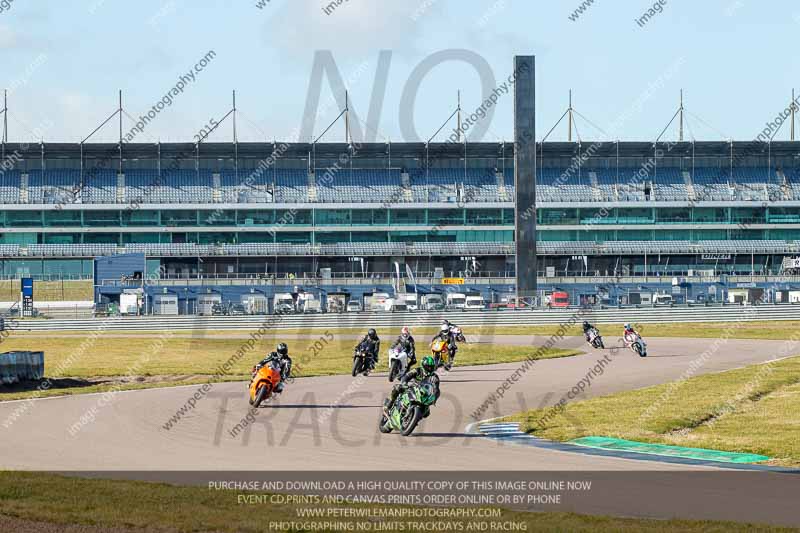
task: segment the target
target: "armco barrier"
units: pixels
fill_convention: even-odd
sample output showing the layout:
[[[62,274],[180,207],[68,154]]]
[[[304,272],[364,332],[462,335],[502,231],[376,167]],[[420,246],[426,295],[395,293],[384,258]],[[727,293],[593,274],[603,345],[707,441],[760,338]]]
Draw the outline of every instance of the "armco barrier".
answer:
[[[15,352],[6,352],[0,354],[0,385],[7,385],[27,380],[40,380],[44,375],[44,352],[18,351]]]
[[[755,306],[675,307],[622,308],[581,310],[577,308],[543,310],[442,312],[358,313],[299,315],[263,315],[228,317],[175,316],[97,318],[88,320],[78,319],[20,320],[16,329],[26,331],[107,330],[153,331],[166,330],[255,330],[263,325],[268,329],[305,329],[353,328],[364,329],[368,327],[387,328],[437,326],[445,317],[463,327],[478,326],[491,327],[560,324],[577,318],[595,323],[623,323],[710,322],[800,320],[800,305],[771,304]]]

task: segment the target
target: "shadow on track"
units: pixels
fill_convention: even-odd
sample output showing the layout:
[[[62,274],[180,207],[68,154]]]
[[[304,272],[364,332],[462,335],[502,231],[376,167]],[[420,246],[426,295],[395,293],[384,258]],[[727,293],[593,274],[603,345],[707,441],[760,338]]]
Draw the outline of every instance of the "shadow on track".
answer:
[[[382,405],[346,405],[320,404],[263,404],[262,408],[283,409],[368,409],[380,408]]]
[[[453,369],[448,373],[457,373],[480,372],[508,372],[509,368],[482,368],[479,366],[468,369]],[[510,364],[508,363],[497,363],[500,364]],[[523,361],[519,361],[520,365]]]
[[[68,389],[89,387],[97,385],[101,385],[114,382],[114,379],[101,379],[87,380],[79,378],[49,378],[48,381],[47,389]],[[0,392],[5,393],[27,392],[39,389],[44,380],[37,380],[35,381],[24,381],[9,385],[4,385]]]
[[[421,432],[417,433],[413,433],[408,437],[415,438],[485,438],[485,436],[481,434],[477,433],[451,433],[443,432],[439,433],[429,432]]]
[[[461,380],[457,379],[445,379],[444,377],[440,377],[442,383],[463,383],[486,382],[498,382],[502,383],[506,380],[474,379],[465,379]]]

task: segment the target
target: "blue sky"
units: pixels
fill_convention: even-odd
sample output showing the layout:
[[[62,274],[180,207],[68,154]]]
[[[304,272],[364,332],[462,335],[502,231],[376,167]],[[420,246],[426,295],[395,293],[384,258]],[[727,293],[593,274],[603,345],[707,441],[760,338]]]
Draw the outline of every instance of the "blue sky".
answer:
[[[596,0],[573,22],[569,17],[581,1],[537,2],[530,0],[409,0],[405,1],[347,0],[326,15],[322,8],[331,0],[271,0],[260,10],[256,0],[139,0],[131,3],[120,0],[4,0],[10,4],[0,14],[0,86],[14,87],[9,103],[10,140],[33,140],[37,132],[50,142],[78,142],[115,109],[118,89],[124,90],[124,109],[134,117],[147,112],[210,49],[217,56],[148,127],[140,140],[187,141],[212,118],[219,120],[230,107],[231,90],[237,89],[240,140],[288,139],[303,117],[315,51],[330,50],[344,78],[350,78],[351,107],[366,121],[380,49],[392,51],[381,116],[375,125],[380,138],[402,141],[400,114],[413,115],[420,138],[432,135],[454,108],[459,88],[465,113],[482,103],[480,78],[472,65],[448,61],[431,70],[422,82],[413,110],[400,108],[401,95],[413,69],[432,54],[449,49],[466,49],[485,59],[498,83],[511,73],[514,54],[534,54],[537,58],[537,132],[540,139],[566,108],[568,90],[572,88],[575,108],[603,130],[607,136],[578,119],[582,139],[653,140],[677,109],[679,89],[684,88],[691,135],[698,140],[751,139],[788,104],[793,86],[800,93],[800,60],[796,51],[800,25],[800,5],[787,1],[726,0],[708,1],[668,0],[662,11],[641,27],[636,22],[653,2]],[[512,138],[512,95],[501,96],[483,141]],[[321,108],[314,130],[318,134],[337,114],[337,104]],[[118,134],[114,126],[101,131],[93,140],[114,140]],[[225,123],[211,138],[228,141],[231,129]],[[324,139],[342,140],[344,128],[336,127]],[[322,103],[332,98],[326,81],[322,87]],[[553,133],[552,140],[566,139],[565,126]],[[775,138],[788,140],[788,125]],[[677,136],[674,128],[664,138]]]

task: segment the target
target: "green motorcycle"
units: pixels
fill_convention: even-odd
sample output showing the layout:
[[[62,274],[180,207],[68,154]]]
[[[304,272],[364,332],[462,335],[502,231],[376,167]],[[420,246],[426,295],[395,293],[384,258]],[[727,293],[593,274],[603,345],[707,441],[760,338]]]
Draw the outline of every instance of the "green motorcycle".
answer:
[[[381,413],[379,428],[382,433],[389,433],[393,430],[398,430],[404,436],[410,435],[414,430],[420,420],[430,415],[430,406],[436,402],[436,386],[427,380],[419,384],[410,386],[398,396],[387,417],[385,413]]]

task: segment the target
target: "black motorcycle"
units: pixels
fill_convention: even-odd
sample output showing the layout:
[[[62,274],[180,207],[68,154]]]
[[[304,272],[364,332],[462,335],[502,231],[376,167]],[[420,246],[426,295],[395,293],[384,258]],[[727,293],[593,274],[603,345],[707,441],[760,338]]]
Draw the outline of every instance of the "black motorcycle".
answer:
[[[357,346],[354,351],[353,359],[352,376],[354,377],[361,373],[366,376],[374,369],[374,360],[370,352],[361,346]]]

